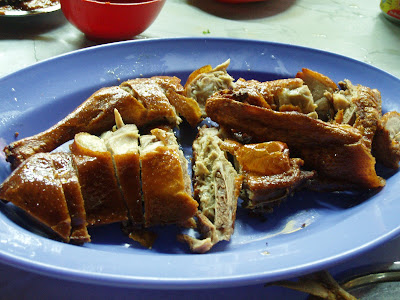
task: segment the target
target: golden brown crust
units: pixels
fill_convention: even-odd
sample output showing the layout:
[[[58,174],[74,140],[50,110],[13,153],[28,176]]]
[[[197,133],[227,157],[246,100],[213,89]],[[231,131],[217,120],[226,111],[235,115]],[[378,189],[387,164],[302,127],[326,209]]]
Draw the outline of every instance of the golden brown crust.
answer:
[[[166,96],[171,104],[174,106],[178,114],[184,117],[191,126],[194,127],[201,121],[201,111],[199,106],[197,102],[193,99],[185,96],[183,87],[180,82],[181,80],[174,76],[157,76],[153,77],[160,86],[164,89]]]
[[[71,226],[71,219],[69,215],[68,209],[61,182],[56,177],[52,160],[49,154],[36,154],[19,166],[0,186],[0,199],[11,202],[23,210],[59,235],[64,241],[68,242],[70,238]]]
[[[355,184],[360,188],[370,189],[383,187],[385,184],[385,180],[376,174],[375,165],[376,161],[372,155],[370,149],[361,141],[357,142],[357,143],[339,146],[332,146],[323,148],[319,147],[305,147],[300,150],[301,156],[305,162],[305,167],[312,169],[317,170],[319,178],[330,178]]]
[[[92,134],[99,134],[111,128],[114,124],[114,109],[118,109],[123,119],[128,123],[134,123],[139,126],[145,124],[149,121],[146,110],[143,105],[139,102],[127,92],[118,87],[107,87],[97,91],[65,118],[47,130],[36,135],[19,140],[10,144],[4,149],[7,161],[11,163],[13,168],[17,167],[23,160],[36,153],[45,152],[49,152],[66,142],[72,139],[76,133],[83,132],[88,132]]]
[[[199,75],[203,73],[207,73],[211,71],[212,71],[212,69],[211,65],[206,65],[194,71],[189,75],[187,80],[184,86],[185,92],[187,95],[187,90],[188,88],[192,83]]]
[[[175,125],[179,124],[180,120],[176,113],[175,109],[170,103],[163,90],[154,78],[138,78],[124,81],[120,86],[130,92],[132,96],[138,99],[146,109],[148,119],[155,122],[164,120],[171,124]],[[122,118],[129,123],[124,117]]]
[[[103,151],[94,151],[84,146],[80,141],[81,137],[89,134],[81,133],[76,135],[74,141],[70,146],[71,153],[73,153],[78,172],[78,176],[85,204],[86,217],[89,225],[95,225],[106,224],[116,222],[128,220],[128,214],[127,209],[118,186],[111,155],[107,150]]]
[[[150,226],[162,224],[181,223],[194,216],[197,210],[198,204],[186,191],[179,155],[175,150],[165,146],[159,146],[154,150],[141,156],[142,193],[143,192],[145,211],[145,226]]]
[[[207,101],[206,110],[211,119],[226,128],[230,128],[247,133],[254,138],[256,142],[271,141],[281,141],[287,143],[290,149],[290,144],[303,145],[317,145],[348,144],[356,142],[362,137],[359,131],[347,125],[335,125],[311,118],[304,114],[293,112],[279,112],[220,97],[212,97]]]
[[[277,109],[278,107],[277,99],[280,93],[285,89],[292,89],[301,87],[304,83],[302,79],[298,78],[279,79],[270,81],[260,82],[256,80],[245,80],[241,78],[236,81],[235,90],[246,89],[252,89],[258,92],[268,104],[271,109]],[[269,108],[264,104],[262,105],[256,105]],[[257,104],[251,103],[249,103],[255,105]]]
[[[320,92],[317,94],[313,93],[313,97],[315,94],[317,99],[322,97],[324,92],[324,91],[328,91],[332,92],[338,89],[338,87],[335,82],[334,82],[328,77],[318,72],[311,70],[307,68],[302,68],[302,71],[296,74],[296,78],[298,78],[302,79],[305,83],[305,84],[309,86],[311,91],[317,90]]]
[[[370,148],[365,144],[365,140],[358,130],[348,125],[342,125],[332,124],[310,118],[306,115],[294,112],[279,112],[242,103],[228,99],[214,97],[208,100],[206,109],[211,119],[222,125],[248,134],[253,137],[255,141],[259,142],[275,140],[279,140],[287,143],[289,148],[299,152],[307,167],[317,171],[319,176],[324,176],[336,180],[346,180],[365,188],[374,188],[381,187],[385,184],[383,179],[377,176],[375,169],[375,160],[371,154]]]
[[[128,154],[114,155],[115,166],[118,174],[119,183],[123,193],[125,201],[128,207],[129,212],[133,223],[138,224],[143,224],[143,213],[142,200],[140,180],[140,167],[139,154],[128,153]]]
[[[142,173],[142,188],[145,204],[145,222],[146,226],[176,223],[182,222],[192,217],[197,210],[197,203],[190,195],[186,193],[180,164],[178,155],[166,147],[158,147],[157,151],[149,153],[141,157]]]
[[[239,147],[234,151],[235,157],[244,178],[242,191],[243,207],[250,209],[254,212],[259,213],[272,212],[274,206],[277,206],[295,190],[308,180],[314,176],[314,172],[303,171],[300,169],[303,165],[303,160],[296,158],[290,158],[288,146],[281,142],[274,141],[255,144],[250,144]]]
[[[84,202],[80,186],[71,153],[58,152],[49,154],[53,162],[55,170],[56,176],[61,182],[71,220],[71,224],[72,228],[70,238],[71,243],[80,244],[87,242],[90,242],[90,236],[87,230],[86,214],[84,206]]]

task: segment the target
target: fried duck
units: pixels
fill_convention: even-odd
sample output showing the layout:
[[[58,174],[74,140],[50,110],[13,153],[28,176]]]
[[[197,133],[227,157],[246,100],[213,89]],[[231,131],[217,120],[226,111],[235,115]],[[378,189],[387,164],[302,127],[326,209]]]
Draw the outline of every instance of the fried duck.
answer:
[[[285,143],[275,141],[253,144],[249,144],[243,145],[235,141],[227,139],[223,143],[222,148],[230,152],[235,157],[235,166],[239,173],[243,175],[243,185],[241,191],[241,197],[244,201],[242,206],[256,213],[261,213],[272,212],[274,207],[279,205],[285,199],[304,184],[315,175],[316,172],[300,170],[304,163],[302,159],[289,157],[289,149]]]
[[[111,154],[108,150],[103,140],[99,137],[83,132],[76,135],[73,143],[69,146],[77,167],[79,181],[81,185],[82,194],[85,201],[85,208],[88,225],[96,225],[113,223],[127,220],[128,216],[127,208],[123,200],[118,184],[114,168]]]
[[[217,93],[208,99],[206,105],[206,112],[211,119],[222,126],[247,135],[257,142],[274,141],[281,141],[286,143],[292,151],[298,154],[305,161],[305,167],[318,172],[318,178],[324,179],[328,178],[332,181],[349,182],[343,188],[355,187],[370,188],[376,188],[385,185],[384,180],[375,173],[375,159],[371,153],[371,144],[380,116],[380,95],[374,90],[361,86],[354,86],[348,81],[342,86],[346,89],[329,95],[329,88],[334,88],[329,84],[323,95],[332,99],[336,98],[345,101],[349,104],[335,114],[335,122],[326,122],[315,118],[315,111],[306,111],[305,107],[311,108],[309,96],[324,84],[317,84],[311,89],[287,88],[287,82],[260,83],[253,80],[248,85],[258,91],[263,97],[270,104],[270,108],[251,104],[253,100],[248,101],[249,97],[240,85],[231,91]],[[282,97],[286,99],[297,99],[289,102],[290,111],[286,107],[283,111],[277,104]],[[352,115],[348,122],[340,121],[338,115],[346,115],[347,113]],[[269,89],[265,86],[283,85],[283,87]],[[301,82],[301,78],[294,79]],[[241,85],[245,86],[243,79]],[[349,113],[344,109],[350,109]],[[337,104],[338,100],[332,102]]]
[[[193,144],[193,148],[194,164],[193,168],[194,174],[194,192],[195,198],[200,202],[198,214],[197,212],[198,229],[201,235],[200,239],[195,238],[188,235],[181,235],[178,239],[187,242],[193,252],[202,253],[209,251],[215,244],[223,240],[229,241],[233,233],[236,216],[237,202],[239,195],[242,181],[242,177],[238,174],[231,163],[226,156],[226,152],[221,149],[222,140],[219,136],[219,132],[217,128],[211,128],[203,127],[199,130],[198,135]]]
[[[395,111],[391,111],[383,115],[383,117],[379,121],[377,130],[375,135],[373,139],[372,148],[373,153],[377,160],[387,167],[394,169],[398,169],[399,165],[400,157],[400,113]]]
[[[221,90],[233,88],[234,84],[234,79],[227,73],[227,69],[230,63],[230,60],[228,60],[214,68],[209,65],[204,66],[196,70],[190,74],[188,78],[184,87],[186,96],[195,100],[199,104],[201,111],[203,117],[206,117],[205,106],[206,100],[214,93]]]
[[[58,152],[56,153],[50,153],[48,157],[52,160],[55,171],[56,178],[60,180],[67,205],[68,210],[71,220],[71,226],[70,243],[79,244],[90,242],[90,236],[87,230],[86,212],[83,198],[75,164],[74,165],[73,155],[69,153]]]
[[[188,163],[181,150],[173,133],[157,128],[151,131],[151,134],[140,136],[140,153],[141,173],[142,187],[145,215],[145,227],[163,224],[184,223],[194,216],[197,211],[198,203],[192,198],[191,183],[188,173]]]
[[[116,121],[115,130],[111,130],[104,133],[101,136],[105,143],[106,148],[111,154],[117,180],[125,203],[128,210],[129,221],[133,224],[143,224],[143,213],[140,176],[139,145],[139,131],[136,125],[132,124],[125,125],[118,111],[115,111]]]
[[[70,240],[71,226],[71,218],[69,214],[67,202],[63,190],[63,185],[61,181],[57,176],[52,159],[49,154],[38,154],[27,160],[16,169],[0,186],[0,198],[5,201],[12,203],[26,212],[31,216],[52,230],[63,240],[67,242]]]
[[[118,110],[127,123],[135,124],[140,127],[151,123],[166,122],[174,126],[182,122],[178,115],[179,114],[188,119],[191,125],[195,126],[201,119],[200,109],[196,101],[185,96],[183,87],[177,77],[154,77],[129,80],[118,86],[103,88],[97,91],[65,118],[47,130],[38,134],[12,143],[4,149],[7,161],[11,163],[13,168],[17,167],[23,160],[36,153],[45,152],[50,152],[62,144],[74,138],[75,133],[83,132],[98,135],[112,127],[114,123],[114,109]]]
[[[133,225],[132,238],[150,247],[154,236],[135,229],[168,224],[185,224],[196,214],[198,204],[192,197],[191,181],[188,172],[188,163],[172,132],[157,128],[152,130],[150,134],[140,136],[137,127],[132,124],[125,125],[117,110],[115,113],[117,124],[113,130],[103,133],[100,137],[83,132],[76,134],[68,152],[36,153],[26,160],[0,185],[0,199],[11,202],[54,231],[64,241],[79,244],[91,241],[86,226],[101,225],[129,221]]]

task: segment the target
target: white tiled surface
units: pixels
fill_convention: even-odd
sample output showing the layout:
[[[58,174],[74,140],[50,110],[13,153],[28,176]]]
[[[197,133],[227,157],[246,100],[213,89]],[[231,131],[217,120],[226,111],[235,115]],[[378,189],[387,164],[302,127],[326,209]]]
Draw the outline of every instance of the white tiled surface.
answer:
[[[380,11],[378,0],[270,0],[246,5],[229,5],[209,0],[168,0],[159,16],[149,29],[136,38],[189,37],[194,36],[228,37],[267,40],[316,48],[348,56],[375,66],[400,78],[400,26],[387,20]],[[33,18],[0,20],[0,77],[20,69],[43,59],[96,44],[87,40],[84,35],[66,21],[61,12],[50,16]]]

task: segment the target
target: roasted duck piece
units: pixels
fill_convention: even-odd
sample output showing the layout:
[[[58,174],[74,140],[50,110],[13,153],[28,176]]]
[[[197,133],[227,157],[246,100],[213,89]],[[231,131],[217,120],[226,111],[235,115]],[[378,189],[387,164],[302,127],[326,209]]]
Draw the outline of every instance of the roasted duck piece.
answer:
[[[150,135],[139,135],[137,127],[132,124],[125,125],[117,110],[115,113],[117,124],[115,129],[104,133],[99,137],[83,132],[76,134],[73,142],[70,146],[71,153],[38,153],[31,156],[18,167],[13,172],[0,187],[0,198],[15,204],[59,235],[64,241],[79,244],[91,241],[86,226],[100,225],[128,221],[129,235],[144,245],[150,247],[156,236],[150,232],[144,231],[144,227],[168,224],[186,225],[197,212],[198,203],[192,198],[191,181],[188,174],[188,163],[172,132],[157,128],[152,130]],[[139,148],[139,136],[141,143]]]
[[[155,76],[150,79],[155,81],[163,90],[171,105],[173,105],[176,111],[180,116],[184,117],[189,124],[194,127],[202,120],[201,115],[201,110],[198,103],[193,98],[185,97],[185,92],[180,79],[174,76]]]
[[[60,238],[66,242],[70,241],[71,225],[71,221],[65,196],[63,190],[63,184],[56,174],[52,158],[47,152],[46,154],[38,154],[27,160],[16,169],[0,186],[0,199],[10,202],[23,210],[43,224],[54,231]]]
[[[153,78],[137,78],[123,82],[120,86],[127,91],[134,97],[139,100],[139,102],[143,104],[146,109],[148,118],[154,120],[162,120],[163,118],[167,119],[168,123],[175,125],[179,124],[181,121],[179,118],[173,105],[171,105],[162,88]]]
[[[302,79],[307,86],[310,90],[316,107],[315,109],[318,115],[318,119],[325,121],[329,121],[333,119],[335,115],[335,111],[333,107],[332,98],[331,94],[338,90],[338,86],[328,77],[324,75],[309,69],[303,67],[302,72],[297,72],[296,77]]]
[[[221,90],[228,89],[232,88],[234,86],[233,79],[226,71],[230,63],[230,60],[228,60],[214,68],[212,68],[209,64],[192,72],[188,78],[184,87],[186,96],[195,100],[199,104],[201,111],[203,117],[206,117],[205,106],[206,100],[214,93]]]
[[[85,204],[86,217],[88,225],[98,225],[124,221],[128,219],[128,212],[120,191],[114,168],[111,154],[107,149],[103,140],[98,137],[87,133],[83,132],[76,135],[73,142],[70,146],[70,150],[74,157],[78,172],[78,176]]]
[[[220,149],[222,141],[218,135],[218,128],[212,128],[202,127],[199,131],[198,136],[193,144],[194,162],[193,170],[194,172],[194,189],[195,197],[200,203],[198,216],[198,229],[202,236],[202,239],[197,239],[188,235],[183,235],[179,236],[179,240],[187,242],[193,252],[202,253],[209,251],[215,244],[223,240],[228,241],[233,233],[236,216],[237,202],[242,182],[242,178],[236,171],[231,163],[226,157],[226,153]]]
[[[362,137],[359,131],[347,125],[333,124],[327,123],[317,119],[309,118],[307,115],[293,111],[289,112],[279,112],[230,99],[223,96],[217,95],[209,98],[206,107],[207,113],[212,120],[218,123],[225,128],[233,129],[237,131],[246,133],[253,138],[255,142],[274,141],[282,141],[288,144],[289,148],[293,145],[305,146],[309,145],[322,146],[350,144],[359,141]]]
[[[244,178],[240,197],[244,200],[243,207],[251,210],[256,213],[261,213],[272,212],[274,207],[277,206],[293,192],[314,176],[315,172],[300,170],[303,165],[303,160],[296,158],[290,158],[288,146],[281,142],[268,142],[253,144],[242,145],[237,142],[226,140],[223,145],[234,157],[236,167]]]
[[[381,98],[379,91],[360,85],[353,85],[349,80],[345,80],[339,83],[342,89],[337,92],[332,94],[333,102],[336,110],[338,111],[335,117],[335,122],[344,124],[342,123],[348,124],[357,129],[362,134],[365,145],[369,148],[371,148],[373,138],[377,129],[379,121],[382,117]]]
[[[269,108],[278,111],[297,111],[306,114],[310,117],[317,118],[316,107],[310,90],[306,84],[305,86],[302,79],[298,78],[282,79],[270,81],[262,82],[255,80],[245,80],[241,78],[235,82],[235,86],[231,92],[232,96],[231,98],[251,104],[257,106]],[[262,100],[253,101],[255,97],[251,95],[260,95],[268,105],[264,104]]]
[[[380,162],[387,167],[394,169],[399,169],[400,153],[400,113],[393,111],[385,114],[380,120],[378,124],[378,128],[373,140],[372,148],[373,154],[377,159]]]
[[[207,100],[206,111],[210,118],[225,128],[229,128],[246,134],[252,137],[254,142],[277,141],[285,142],[291,150],[300,153],[300,157],[305,160],[305,167],[316,171],[333,180],[345,180],[364,188],[376,188],[384,185],[384,180],[376,175],[375,168],[375,160],[371,154],[367,141],[362,132],[356,128],[346,124],[332,124],[310,117],[305,114],[294,111],[290,112],[280,112],[270,109],[256,106],[230,99],[221,94],[217,94]],[[356,162],[352,161],[353,157],[357,157]],[[346,164],[345,171],[342,166]]]
[[[12,143],[4,149],[7,159],[11,163],[13,168],[19,165],[22,161],[35,153],[49,152],[73,138],[76,133],[83,132],[98,135],[112,127],[114,123],[114,109],[118,110],[126,122],[140,127],[151,123],[166,122],[174,126],[182,122],[176,112],[186,118],[193,127],[200,121],[200,109],[196,101],[183,95],[184,91],[179,79],[175,77],[165,77],[143,78],[130,80],[122,83],[120,87],[115,86],[101,89],[96,92],[65,118],[47,130],[34,136],[28,137]]]
[[[65,118],[47,130],[36,135],[19,140],[8,145],[4,150],[6,154],[7,161],[11,163],[14,168],[31,155],[42,152],[50,152],[62,144],[74,138],[75,134],[82,132],[88,132],[92,134],[100,134],[110,128],[114,125],[114,109],[118,109],[124,119],[128,122],[140,125],[146,124],[148,121],[145,107],[129,93],[119,87],[110,87],[108,88],[103,88],[96,92]]]
[[[140,155],[141,171],[142,189],[145,213],[145,226],[148,227],[161,224],[184,223],[189,219],[193,217],[197,211],[198,203],[192,198],[191,183],[188,173],[188,163],[183,153],[179,148],[179,146],[173,133],[158,128],[152,130],[150,135],[144,135],[140,136]]]
[[[140,179],[139,143],[139,131],[135,124],[131,124],[125,125],[118,111],[115,111],[116,119],[117,123],[115,132],[114,130],[108,131],[102,134],[101,137],[104,141],[108,151],[111,153],[117,178],[122,194],[125,203],[128,209],[129,215],[129,219],[132,224],[143,224],[143,213]]]
[[[70,242],[76,244],[82,244],[91,241],[90,236],[87,230],[86,214],[82,192],[72,154],[61,152],[51,153],[48,155],[53,162],[56,177],[61,182],[69,213],[71,220],[71,227]]]

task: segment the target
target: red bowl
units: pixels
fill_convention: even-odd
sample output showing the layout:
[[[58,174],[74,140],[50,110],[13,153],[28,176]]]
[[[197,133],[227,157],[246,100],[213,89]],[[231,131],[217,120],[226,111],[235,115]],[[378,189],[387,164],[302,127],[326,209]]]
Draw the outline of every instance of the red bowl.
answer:
[[[60,0],[62,11],[67,19],[90,39],[95,40],[100,40],[113,41],[130,39],[146,30],[154,21],[160,12],[166,0],[111,0],[107,1],[99,0]]]

